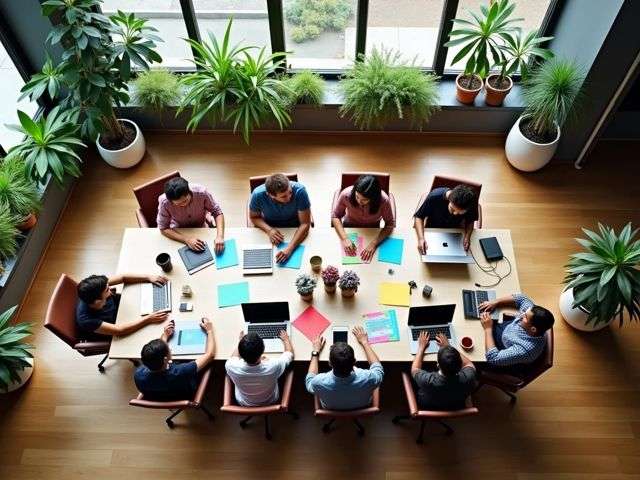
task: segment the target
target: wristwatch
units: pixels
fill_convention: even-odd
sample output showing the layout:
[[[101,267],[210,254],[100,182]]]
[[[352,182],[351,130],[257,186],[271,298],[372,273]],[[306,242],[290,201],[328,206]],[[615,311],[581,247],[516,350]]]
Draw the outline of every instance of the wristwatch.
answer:
[[[311,353],[311,357],[319,357],[319,352],[317,351],[312,351]]]

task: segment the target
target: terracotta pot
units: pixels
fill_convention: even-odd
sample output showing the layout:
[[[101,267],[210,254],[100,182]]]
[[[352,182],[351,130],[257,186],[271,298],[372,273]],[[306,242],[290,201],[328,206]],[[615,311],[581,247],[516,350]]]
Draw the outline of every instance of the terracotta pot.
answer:
[[[513,86],[513,81],[508,75],[506,78],[509,83],[508,87],[504,89],[497,89],[491,86],[490,79],[495,78],[499,76],[498,74],[494,74],[487,77],[485,81],[485,103],[490,106],[501,106],[505,98],[511,90]]]
[[[352,297],[355,295],[356,289],[341,289],[341,293],[343,297],[348,298]]]
[[[328,293],[335,293],[336,289],[336,283],[330,284],[325,283],[324,285],[325,287],[325,291]]]
[[[482,89],[482,80],[480,76],[474,74],[473,76],[480,80],[480,86],[476,89],[468,89],[463,87],[459,84],[459,80],[465,75],[459,74],[456,78],[456,99],[460,102],[464,104],[473,104],[476,97]]]
[[[29,215],[25,217],[23,221],[19,224],[17,226],[18,229],[22,231],[27,231],[31,229],[36,225],[37,221],[37,217],[32,213],[29,214]]]
[[[300,296],[302,300],[307,302],[311,302],[313,298],[313,293],[311,293],[306,295],[300,294]]]

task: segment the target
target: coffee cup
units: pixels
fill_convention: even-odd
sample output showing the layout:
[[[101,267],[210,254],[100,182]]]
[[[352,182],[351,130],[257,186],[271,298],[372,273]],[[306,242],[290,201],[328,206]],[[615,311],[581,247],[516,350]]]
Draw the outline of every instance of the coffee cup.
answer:
[[[461,338],[460,343],[461,347],[465,350],[471,350],[473,347],[473,340],[470,336],[465,336]]]
[[[312,271],[316,273],[320,273],[322,269],[322,259],[321,257],[316,255],[317,256],[312,256],[310,259],[310,263]]]
[[[161,253],[157,255],[156,260],[156,264],[166,273],[170,272],[172,269],[171,256],[167,253]]]

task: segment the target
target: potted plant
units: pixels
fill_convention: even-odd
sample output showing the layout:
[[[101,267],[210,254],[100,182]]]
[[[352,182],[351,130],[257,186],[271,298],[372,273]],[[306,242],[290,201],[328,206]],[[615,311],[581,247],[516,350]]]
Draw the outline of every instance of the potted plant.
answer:
[[[193,62],[197,68],[196,72],[183,75],[180,81],[187,91],[178,110],[178,114],[187,109],[191,109],[191,117],[187,125],[187,131],[194,131],[203,119],[207,117],[212,127],[221,122],[231,122],[234,133],[240,130],[244,140],[248,145],[252,129],[269,120],[275,120],[281,129],[291,121],[287,108],[287,86],[275,76],[276,72],[284,66],[284,53],[279,52],[267,55],[264,48],[260,49],[257,57],[253,57],[250,52],[258,48],[254,46],[230,46],[230,34],[232,23],[230,18],[222,42],[209,32],[209,42],[198,42],[191,39],[186,39],[196,54]]]
[[[511,75],[519,70],[523,81],[528,77],[528,63],[532,58],[537,57],[547,60],[553,57],[553,53],[547,49],[540,47],[541,44],[554,38],[552,37],[537,37],[537,30],[533,30],[523,37],[521,29],[517,29],[514,35],[505,32],[501,36],[504,42],[500,47],[503,58],[498,65],[500,68],[500,72],[488,75],[485,82],[485,104],[492,106],[501,106],[505,98],[512,89],[513,83]]]
[[[439,110],[438,103],[439,99],[437,83],[438,79],[435,75],[425,73],[413,64],[408,64],[401,59],[401,53],[390,50],[379,50],[375,48],[367,57],[361,57],[343,77],[339,83],[339,87],[344,97],[344,102],[340,112],[343,117],[347,115],[361,129],[382,128],[391,121],[408,117],[412,127],[419,129],[428,122],[432,114]]]
[[[338,285],[341,290],[342,297],[353,297],[358,288],[358,286],[360,283],[360,279],[356,272],[352,270],[345,270],[338,281]]]
[[[177,75],[166,69],[155,69],[141,72],[132,83],[134,88],[132,97],[136,105],[157,115],[161,116],[167,107],[177,106],[180,101],[181,95],[179,83]]]
[[[43,14],[51,18],[55,26],[47,38],[49,45],[63,48],[62,61],[55,68],[51,63],[22,88],[23,95],[35,100],[46,92],[53,100],[62,97],[61,104],[66,108],[78,108],[81,112],[81,132],[83,137],[94,140],[101,157],[112,166],[119,168],[128,168],[138,163],[145,154],[145,140],[138,126],[130,120],[116,118],[115,107],[129,102],[128,88],[132,67],[148,69],[150,63],[163,61],[155,51],[156,41],[163,41],[153,33],[156,29],[146,25],[147,20],[120,11],[109,17],[99,13],[102,0],[48,0],[42,4]]]
[[[25,175],[24,167],[15,162],[10,162],[0,165],[0,202],[7,205],[12,215],[19,219],[18,228],[23,231],[31,229],[36,223],[36,214],[42,208],[36,183]]]
[[[17,247],[17,239],[19,232],[16,226],[17,221],[14,215],[12,215],[7,204],[5,203],[0,203],[0,260],[6,260],[16,255]]]
[[[11,326],[9,322],[17,307],[15,306],[0,314],[0,391],[7,393],[15,390],[21,387],[28,381],[32,374],[33,370],[33,356],[30,351],[34,347],[22,341],[31,334],[31,323],[21,323]]]
[[[489,73],[491,66],[489,58],[490,53],[494,64],[500,63],[502,59],[500,48],[500,37],[515,30],[514,23],[523,20],[522,18],[510,18],[516,5],[508,0],[496,0],[491,2],[489,6],[480,5],[480,13],[469,12],[472,18],[471,20],[456,18],[452,20],[459,28],[452,30],[449,35],[449,40],[444,46],[449,48],[457,46],[461,47],[450,64],[455,65],[463,59],[468,56],[463,72],[456,79],[456,97],[460,103],[473,104],[483,85],[483,78]]]
[[[523,171],[534,171],[540,169],[550,161],[556,150],[559,142],[562,126],[575,111],[575,107],[581,101],[581,88],[585,77],[583,72],[573,61],[554,58],[541,65],[523,82],[523,98],[525,105],[525,110],[511,129],[506,139],[505,150],[507,160],[516,168]]]
[[[284,78],[283,83],[287,87],[285,95],[290,106],[297,104],[301,104],[319,106],[323,104],[325,89],[325,80],[318,74],[304,69],[304,71],[297,73],[290,77]]]
[[[313,296],[313,292],[317,284],[317,282],[315,278],[308,274],[302,273],[296,278],[295,285],[296,285],[298,294],[300,295],[302,300],[307,301],[311,301]]]
[[[621,327],[625,316],[630,320],[639,320],[640,313],[640,240],[634,240],[638,230],[633,230],[630,222],[618,234],[611,228],[598,223],[599,233],[583,229],[587,238],[575,240],[587,250],[571,255],[566,267],[565,288],[560,297],[559,307],[564,319],[574,328],[584,331],[595,331],[605,327],[617,316]]]
[[[326,293],[334,293],[336,289],[336,284],[340,277],[338,269],[336,267],[329,265],[322,271],[321,276],[323,280]]]

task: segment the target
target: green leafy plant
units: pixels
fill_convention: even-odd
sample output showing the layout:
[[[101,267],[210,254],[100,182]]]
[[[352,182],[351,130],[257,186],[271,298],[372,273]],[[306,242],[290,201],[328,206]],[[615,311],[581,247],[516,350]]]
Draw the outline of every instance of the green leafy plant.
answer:
[[[571,255],[569,262],[566,266],[565,289],[573,288],[574,299],[573,308],[580,307],[588,313],[587,324],[593,322],[595,326],[600,323],[605,323],[617,316],[621,327],[625,314],[631,320],[637,321],[640,317],[640,271],[637,267],[640,263],[640,240],[634,240],[638,230],[633,230],[630,222],[618,234],[611,228],[598,224],[599,233],[582,229],[587,238],[575,240],[587,250]]]
[[[303,273],[296,278],[295,284],[297,289],[298,294],[303,295],[308,295],[312,294],[314,289],[316,288],[317,282],[315,278],[307,274]]]
[[[63,51],[60,64],[54,66],[51,61],[47,61],[41,73],[34,76],[22,89],[22,98],[27,96],[32,100],[36,100],[46,91],[52,99],[59,99],[64,109],[76,108],[81,111],[81,135],[94,141],[99,133],[108,141],[119,140],[125,136],[122,124],[117,120],[114,107],[127,103],[129,99],[127,83],[131,76],[132,65],[147,70],[150,63],[161,62],[161,58],[154,50],[157,42],[162,40],[152,33],[158,30],[146,24],[147,20],[120,11],[109,17],[98,12],[102,0],[47,0],[41,3],[43,14],[54,20],[55,25],[47,39],[48,45],[61,47]]]
[[[32,213],[36,213],[41,209],[41,204],[39,194],[36,183],[25,176],[23,168],[16,168],[15,163],[9,162],[0,166],[0,203],[4,203],[8,206],[11,213],[18,219],[23,219]]]
[[[438,77],[424,73],[417,67],[402,61],[399,52],[374,49],[371,54],[356,62],[339,83],[339,87],[344,96],[344,103],[341,109],[342,116],[348,115],[360,129],[383,128],[386,123],[395,119],[401,119],[407,116],[414,127],[421,128],[439,108],[438,103],[439,98],[437,84]]]
[[[284,53],[266,54],[264,48],[260,49],[257,58],[248,53],[258,47],[248,46],[230,45],[230,34],[232,22],[230,19],[221,43],[209,31],[209,42],[197,42],[190,39],[186,40],[197,53],[193,62],[199,68],[196,72],[184,75],[180,81],[187,91],[178,110],[178,114],[188,108],[192,108],[191,117],[187,125],[187,131],[196,129],[203,119],[207,118],[212,126],[219,122],[232,122],[234,132],[240,130],[244,140],[248,144],[252,130],[268,120],[274,119],[281,129],[291,121],[287,108],[288,87],[275,76],[276,70],[281,67],[284,61]]]
[[[24,141],[9,150],[6,161],[14,161],[14,156],[24,161],[26,170],[30,178],[36,181],[44,182],[50,173],[61,185],[66,174],[76,177],[80,177],[79,165],[82,161],[75,151],[78,146],[86,147],[78,137],[78,111],[63,111],[61,107],[57,106],[46,116],[42,116],[37,120],[32,120],[25,112],[17,111],[21,126],[9,126],[13,129],[25,135]]]
[[[18,220],[11,212],[8,205],[5,203],[0,203],[0,259],[4,260],[13,257],[17,250],[17,239],[19,232],[16,226]]]
[[[0,390],[6,392],[13,383],[19,383],[21,380],[19,373],[26,368],[31,367],[31,364],[26,360],[34,357],[31,352],[33,346],[22,341],[33,333],[31,332],[32,324],[28,323],[20,323],[16,325],[9,324],[11,318],[15,312],[17,305],[0,314]]]
[[[178,104],[180,100],[180,89],[177,75],[165,69],[158,69],[141,72],[133,82],[134,88],[133,96],[136,104],[155,113],[159,114],[166,108]]]
[[[540,47],[541,44],[554,38],[552,37],[538,37],[537,30],[532,30],[523,37],[521,29],[517,29],[514,35],[505,32],[501,36],[505,43],[499,47],[503,56],[502,61],[497,65],[500,67],[499,80],[501,81],[507,76],[509,76],[519,70],[523,79],[527,78],[529,72],[528,63],[533,58],[541,58],[545,60],[549,60],[554,56],[552,51],[548,49]]]
[[[321,105],[323,101],[325,89],[325,81],[321,76],[305,69],[304,71],[297,73],[290,77],[283,80],[284,83],[288,88],[290,92],[289,100],[291,104],[298,104]]]
[[[353,8],[350,0],[292,0],[288,4],[285,10],[285,18],[292,24],[296,26],[291,29],[291,37],[294,42],[299,43],[318,37],[323,32],[327,30],[342,31],[346,29],[349,19],[353,14]]]

